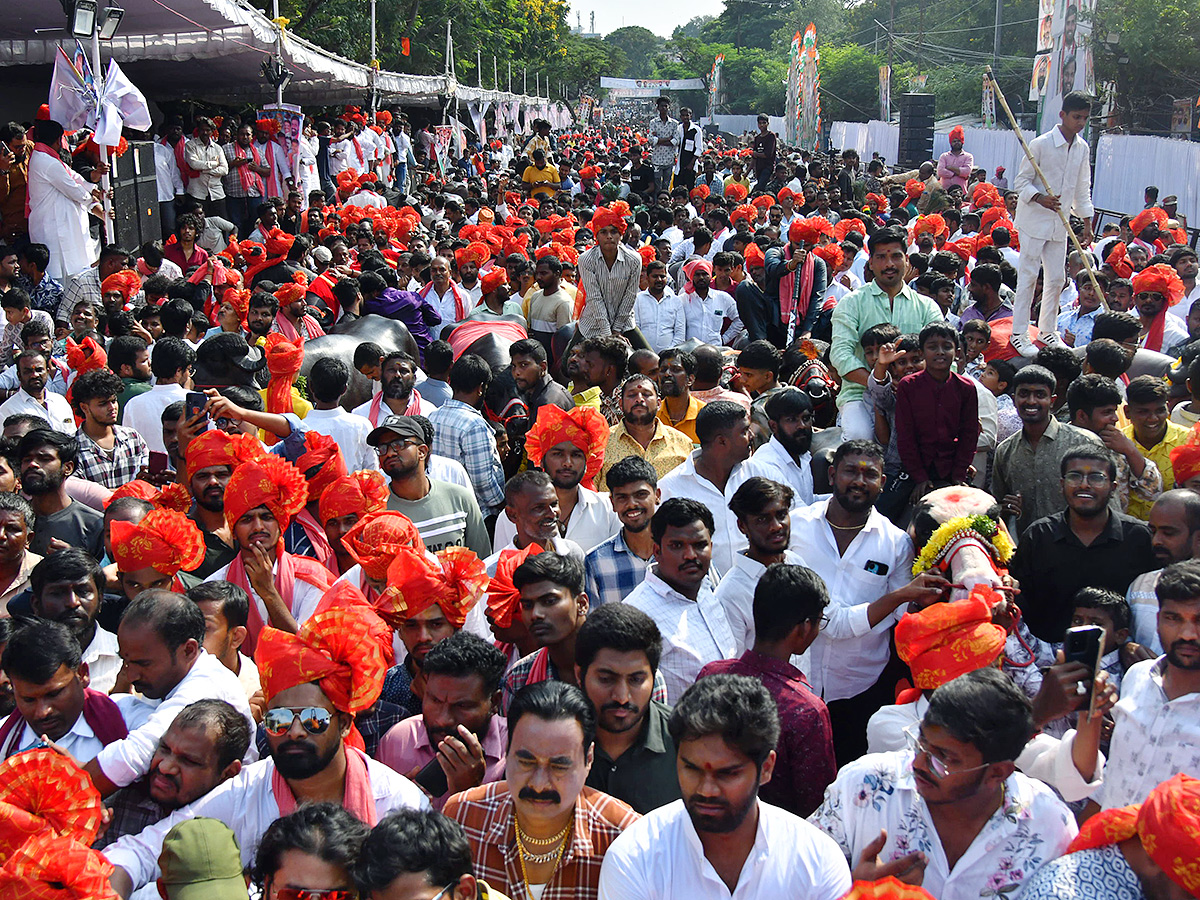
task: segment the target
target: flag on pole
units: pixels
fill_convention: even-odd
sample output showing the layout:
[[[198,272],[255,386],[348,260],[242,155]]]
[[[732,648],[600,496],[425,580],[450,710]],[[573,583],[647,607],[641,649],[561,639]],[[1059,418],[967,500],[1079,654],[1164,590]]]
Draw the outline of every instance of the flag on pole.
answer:
[[[95,111],[98,101],[90,81],[59,46],[55,59],[48,102],[51,119],[67,130],[74,130],[95,123]]]
[[[800,80],[800,56],[801,36],[800,32],[796,32],[791,44],[789,55],[789,66],[786,85],[785,108],[785,131],[784,142],[789,146],[798,146],[799,126]]]
[[[411,47],[409,38],[406,37],[401,39],[401,51],[403,56],[409,56],[410,54]]]
[[[98,96],[95,88],[95,81],[80,48],[73,62],[60,47],[56,55],[49,96],[50,117],[68,131],[86,127],[94,131],[94,140],[99,146],[110,147],[119,144],[123,127],[144,131],[151,127],[152,122],[146,99],[140,90],[128,79],[115,60],[110,59],[106,75]]]
[[[820,103],[820,84],[818,68],[819,56],[816,45],[816,33],[814,24],[810,23],[804,34],[800,55],[800,103],[801,113],[799,127],[799,146],[806,149],[815,150],[819,144],[821,128]]]

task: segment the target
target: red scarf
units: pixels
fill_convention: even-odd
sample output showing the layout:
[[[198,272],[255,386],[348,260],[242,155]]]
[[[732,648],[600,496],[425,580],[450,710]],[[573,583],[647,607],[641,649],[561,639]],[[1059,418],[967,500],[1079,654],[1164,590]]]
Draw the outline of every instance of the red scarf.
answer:
[[[1149,326],[1143,346],[1146,349],[1158,352],[1165,352],[1162,345],[1164,336],[1166,316],[1168,315],[1168,306],[1165,304]]]
[[[798,272],[788,272],[779,281],[779,296],[782,324],[788,324],[793,317],[802,323],[807,314],[812,292],[815,264],[813,251],[809,250],[802,268]],[[793,255],[790,243],[785,249],[784,254],[785,259],[790,260]]]
[[[349,746],[345,748],[346,765],[345,782],[342,806],[368,827],[373,827],[377,822],[377,815],[366,756],[361,750]],[[271,788],[281,817],[289,815],[295,811],[297,806],[296,798],[286,780],[275,768],[272,774]]]
[[[455,299],[455,303],[456,321],[460,321],[466,316],[466,309],[465,305],[466,297],[457,283],[450,281],[450,287]],[[421,297],[427,299],[433,288],[432,281],[418,292]]]
[[[86,687],[82,714],[85,721],[103,745],[107,746],[127,737],[128,730],[118,707],[105,693]],[[9,756],[7,744],[11,741],[19,740],[24,720],[19,711],[15,710],[0,725],[0,760]]]
[[[182,136],[177,143],[172,145],[164,138],[162,142],[164,145],[173,149],[178,167],[185,189],[191,179],[197,177],[200,173],[186,164],[184,152],[186,141]]]
[[[256,191],[259,197],[264,195],[265,187],[262,176],[251,170],[250,165],[244,165],[237,168],[242,189],[250,196],[256,196],[251,192]],[[262,165],[262,155],[252,140],[250,150],[254,165]],[[235,159],[247,159],[247,151],[236,140],[233,145]]]
[[[378,427],[383,403],[383,393],[381,391],[375,394],[368,409],[368,417],[373,427]],[[409,403],[402,415],[409,416],[420,415],[421,396],[418,391],[414,388],[410,397]],[[389,416],[393,414],[389,408],[388,412]]]
[[[329,569],[314,560],[281,550],[278,555],[274,578],[275,587],[290,609],[295,585],[297,578],[323,591],[329,589],[335,579]],[[227,569],[226,580],[244,589],[251,597],[247,627],[247,638],[243,645],[243,652],[252,657],[256,646],[258,636],[265,624],[250,586],[240,551]]]
[[[270,169],[264,195],[271,197],[283,197],[283,184],[280,178],[277,163],[277,148],[282,149],[280,145],[273,139],[267,141],[263,148],[270,153],[271,158],[268,164]]]

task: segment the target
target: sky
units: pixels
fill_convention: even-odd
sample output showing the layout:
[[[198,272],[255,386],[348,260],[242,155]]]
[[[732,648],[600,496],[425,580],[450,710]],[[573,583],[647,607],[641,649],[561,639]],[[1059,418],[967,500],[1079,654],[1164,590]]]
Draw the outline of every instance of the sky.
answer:
[[[596,31],[603,35],[626,25],[640,25],[665,38],[669,38],[676,26],[684,24],[697,15],[719,15],[725,6],[723,0],[632,0],[609,0],[601,5],[593,0],[582,3],[572,2],[568,25],[573,28],[577,25],[576,13],[581,14],[584,31],[590,31],[590,14],[594,9],[596,16]]]

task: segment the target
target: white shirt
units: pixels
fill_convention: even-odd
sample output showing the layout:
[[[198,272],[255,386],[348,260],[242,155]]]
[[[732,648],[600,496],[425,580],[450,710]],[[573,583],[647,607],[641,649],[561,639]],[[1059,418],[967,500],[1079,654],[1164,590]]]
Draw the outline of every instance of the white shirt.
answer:
[[[714,595],[721,605],[736,643],[734,657],[740,656],[743,652],[753,646],[755,639],[755,630],[753,614],[754,591],[767,567],[742,553],[738,553],[734,558],[733,567],[721,578]],[[803,558],[798,554],[787,550],[784,562],[790,565],[805,565]],[[793,657],[794,666],[801,657]]]
[[[792,512],[791,548],[802,555],[826,584],[832,601],[825,611],[830,620],[806,653],[807,663],[802,667],[814,691],[828,701],[853,697],[874,685],[882,672],[889,655],[888,631],[901,615],[896,611],[871,628],[866,607],[877,599],[909,583],[914,552],[911,538],[872,508],[865,527],[856,534],[843,557],[838,554],[836,538],[824,515],[830,501],[821,501]]]
[[[997,247],[997,249],[1004,260],[1008,262],[1016,268],[1019,261],[1019,252],[1011,246]]]
[[[1035,194],[1053,194],[1061,199],[1063,213],[1075,215],[1083,219],[1090,219],[1094,212],[1090,190],[1090,155],[1088,143],[1079,135],[1069,144],[1058,125],[1050,131],[1035,138],[1030,143],[1029,149],[1049,184],[1045,184],[1036,176],[1030,157],[1023,159],[1013,186],[1019,197],[1015,223],[1022,238],[1065,241],[1066,229],[1058,213],[1031,201]]]
[[[95,757],[104,775],[117,786],[126,786],[147,773],[161,737],[182,709],[199,699],[218,699],[227,701],[247,719],[253,735],[255,723],[246,697],[237,676],[214,657],[202,649],[193,666],[175,688],[159,701],[143,699],[144,704],[153,705],[153,711],[144,723],[132,730],[126,738],[108,745]],[[248,756],[251,760],[257,755],[252,742]]]
[[[565,539],[578,545],[585,554],[596,546],[612,537],[622,526],[611,506],[608,494],[603,494],[578,486],[578,499],[567,521],[564,535]],[[505,510],[496,519],[494,544],[511,544],[516,535],[516,527]]]
[[[216,140],[210,139],[206,144],[196,137],[186,141],[184,147],[184,164],[199,173],[190,177],[186,190],[188,195],[203,200],[210,199],[215,200],[224,199],[225,193],[222,178],[229,173],[228,160],[222,147]]]
[[[1112,712],[1114,726],[1104,784],[1094,799],[1105,809],[1141,803],[1157,785],[1178,773],[1200,778],[1200,693],[1192,693],[1168,700],[1163,688],[1163,676],[1166,666],[1166,657],[1136,663],[1125,674],[1121,687],[1121,697]]]
[[[865,847],[886,828],[888,838],[878,858],[885,863],[919,850],[928,858],[921,887],[940,900],[979,900],[984,896],[1015,897],[1020,884],[1044,864],[1060,856],[1079,830],[1070,811],[1047,786],[1018,772],[1004,780],[1004,800],[951,870],[924,799],[917,792],[912,773],[912,752],[905,751],[867,755],[841,768],[834,783],[827,788],[824,804],[808,820],[837,841],[847,859],[857,862]]]
[[[702,298],[695,293],[685,292],[683,298],[686,323],[686,336],[688,340],[696,339],[704,343],[719,347],[726,343],[732,343],[744,330],[734,300],[728,293],[710,288],[707,297]],[[732,320],[729,327],[725,329],[725,318]]]
[[[1164,327],[1161,348],[1164,353],[1174,346],[1189,341],[1189,335],[1184,320],[1176,316],[1168,315],[1164,317]],[[1182,302],[1175,306],[1183,306]]]
[[[600,873],[599,900],[672,900],[685,897],[742,900],[778,900],[782,898],[803,898],[807,900],[837,900],[851,888],[850,872],[836,844],[806,821],[786,811],[758,800],[758,822],[754,844],[744,863],[732,894],[708,859],[682,800],[678,800],[652,811],[622,832],[607,850]]]
[[[345,205],[368,208],[381,209],[387,207],[387,202],[385,198],[379,194],[369,189],[361,189],[345,201]]]
[[[582,562],[585,558],[585,554],[578,544],[569,539],[554,537],[551,549],[555,553],[572,557]],[[505,552],[518,550],[515,544],[515,538],[510,538],[507,543],[494,551],[484,562],[489,577],[494,577],[500,557]]]
[[[82,660],[89,668],[90,687],[95,690],[108,693],[112,690],[123,664],[119,654],[119,647],[116,635],[96,625],[93,637],[87,648],[83,649]]]
[[[155,141],[153,145],[154,149],[155,170],[158,198],[159,203],[173,201],[175,196],[181,196],[185,194],[185,190],[173,148],[167,146],[160,141]]]
[[[674,703],[696,680],[701,668],[709,662],[736,657],[736,640],[721,605],[706,582],[702,584],[695,600],[690,600],[672,588],[657,575],[657,563],[648,568],[644,581],[625,598],[626,603],[641,610],[654,619],[662,635],[662,653],[659,669],[666,685],[669,700]]]
[[[85,765],[97,756],[103,748],[103,743],[97,737],[81,712],[71,729],[64,736],[54,739],[54,743],[65,751],[81,765]],[[22,725],[19,741],[13,752],[20,752],[35,748],[41,737],[26,723]]]
[[[1132,639],[1160,655],[1163,651],[1157,628],[1158,602],[1156,592],[1157,580],[1163,569],[1159,569],[1140,575],[1134,579],[1127,590],[1126,599],[1132,612]]]
[[[655,353],[678,346],[686,340],[686,321],[682,300],[667,287],[661,300],[655,298],[647,291],[642,291],[636,296],[634,314],[637,325]]]
[[[179,822],[199,817],[214,818],[232,828],[240,848],[242,864],[248,867],[252,862],[258,845],[267,828],[280,817],[280,810],[272,789],[272,779],[275,769],[273,760],[265,759],[242,769],[239,774],[217,786],[212,791],[137,834],[126,835],[101,852],[111,863],[125,870],[132,880],[135,889],[152,882],[161,874],[158,864],[164,837]],[[378,820],[394,811],[405,808],[426,809],[430,807],[428,798],[411,781],[368,756],[366,762]]]
[[[35,415],[46,421],[53,430],[66,434],[74,435],[77,429],[70,404],[64,396],[48,388],[44,390],[45,407],[22,388],[0,405],[0,422],[12,415],[25,414]],[[159,429],[161,443],[161,423]]]
[[[319,588],[297,577],[294,582],[291,598],[282,598],[288,603],[289,609],[299,626],[315,613],[324,592]],[[251,601],[257,605],[263,625],[269,624],[269,615],[266,605],[251,585],[249,590]],[[222,581],[227,580],[229,564],[212,573],[204,581]],[[273,576],[278,573],[278,560],[276,559],[272,567]]]
[[[660,504],[673,497],[682,497],[699,501],[709,508],[714,517],[714,533],[712,537],[712,565],[718,574],[724,574],[732,568],[735,554],[748,546],[748,541],[737,527],[736,516],[728,509],[728,501],[740,480],[740,470],[744,463],[737,464],[731,472],[724,492],[720,491],[713,483],[696,472],[695,461],[701,450],[696,450],[682,463],[664,477],[659,483],[661,498]]]
[[[122,412],[121,424],[134,430],[141,434],[151,452],[166,452],[162,434],[162,412],[174,402],[184,400],[187,392],[183,386],[175,383],[153,385],[151,389],[140,394],[127,401]]]
[[[810,505],[815,500],[810,451],[802,455],[799,465],[776,437],[772,436],[767,442],[759,447],[752,456],[741,465],[736,482],[731,477],[730,486],[734,490],[751,477],[763,477],[790,486],[794,493],[792,509]]]
[[[377,454],[366,443],[367,436],[373,429],[370,422],[365,416],[351,413],[338,406],[329,410],[311,409],[304,420],[304,424],[313,431],[333,438],[341,449],[348,471],[380,470]]]
[[[465,466],[457,460],[435,454],[431,454],[428,461],[427,476],[430,480],[447,482],[456,484],[473,491],[474,489]]]
[[[673,225],[663,230],[660,236],[670,242],[673,249],[685,240],[683,230]]]

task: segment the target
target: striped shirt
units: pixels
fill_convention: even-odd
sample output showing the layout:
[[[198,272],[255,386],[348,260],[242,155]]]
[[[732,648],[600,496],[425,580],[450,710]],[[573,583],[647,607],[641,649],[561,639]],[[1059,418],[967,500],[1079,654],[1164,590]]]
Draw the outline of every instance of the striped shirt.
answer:
[[[587,295],[578,325],[584,339],[631,331],[634,327],[634,305],[640,288],[641,256],[623,243],[618,245],[616,258],[611,268],[607,264],[598,244],[580,255],[578,266],[580,283]]]

